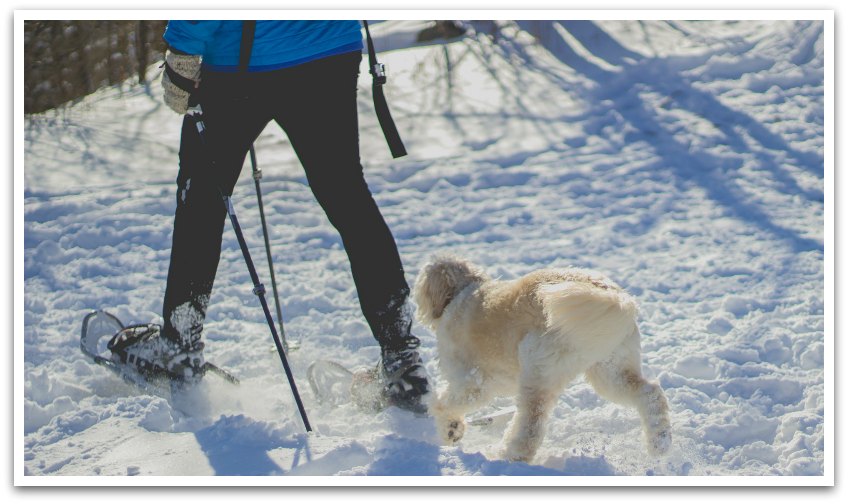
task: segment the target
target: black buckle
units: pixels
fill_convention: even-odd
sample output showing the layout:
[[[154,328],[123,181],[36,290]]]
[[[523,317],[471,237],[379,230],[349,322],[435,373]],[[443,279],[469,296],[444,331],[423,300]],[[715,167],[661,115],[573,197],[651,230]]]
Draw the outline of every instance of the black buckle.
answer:
[[[377,85],[382,85],[387,82],[386,69],[385,65],[381,63],[377,63],[372,66],[371,73],[374,78],[374,83]]]

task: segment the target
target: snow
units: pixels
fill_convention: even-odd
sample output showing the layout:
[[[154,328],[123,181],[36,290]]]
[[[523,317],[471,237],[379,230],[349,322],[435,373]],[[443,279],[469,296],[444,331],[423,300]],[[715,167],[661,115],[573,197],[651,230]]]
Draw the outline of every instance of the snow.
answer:
[[[228,227],[206,327],[207,358],[242,378],[238,388],[212,377],[176,401],[138,392],[78,352],[80,324],[87,311],[104,307],[126,323],[159,322],[170,248],[180,119],[163,105],[158,83],[109,87],[64,108],[25,118],[24,132],[23,277],[23,358],[15,375],[23,379],[22,461],[24,478],[50,485],[38,476],[338,476],[325,484],[365,485],[352,476],[556,476],[544,484],[568,484],[573,476],[822,476],[833,473],[825,455],[834,440],[826,438],[825,342],[825,197],[825,99],[825,24],[820,21],[572,21],[473,22],[471,36],[446,45],[414,44],[421,22],[393,21],[372,25],[378,49],[391,74],[387,97],[410,155],[392,161],[374,115],[364,63],[359,87],[362,157],[371,189],[397,239],[410,283],[431,254],[451,251],[479,263],[494,277],[513,278],[542,267],[572,265],[604,272],[640,300],[644,373],[664,387],[672,410],[674,445],[666,457],[647,456],[636,411],[601,400],[581,378],[560,397],[539,455],[532,464],[506,462],[496,457],[507,419],[470,429],[458,447],[440,446],[432,421],[393,408],[373,416],[351,406],[319,406],[306,382],[306,367],[316,359],[330,358],[352,368],[374,364],[379,351],[361,315],[341,241],[313,199],[287,138],[270,125],[255,144],[287,335],[301,346],[289,355],[315,434],[305,435],[234,235]],[[233,198],[261,276],[267,278],[256,198],[247,166]],[[416,324],[427,366],[436,386],[441,388],[434,334]],[[259,484],[288,484],[275,477]]]

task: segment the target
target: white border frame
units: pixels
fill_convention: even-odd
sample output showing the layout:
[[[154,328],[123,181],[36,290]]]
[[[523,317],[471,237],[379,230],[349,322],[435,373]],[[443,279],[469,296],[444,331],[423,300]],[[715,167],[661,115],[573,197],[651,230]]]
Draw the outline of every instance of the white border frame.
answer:
[[[471,476],[411,477],[206,477],[65,477],[24,475],[23,448],[23,360],[23,256],[17,248],[23,243],[23,140],[20,134],[23,130],[23,62],[19,52],[23,42],[23,21],[27,19],[150,19],[182,18],[209,19],[239,19],[243,17],[242,10],[21,10],[14,11],[14,148],[14,312],[6,318],[14,321],[14,484],[18,486],[247,486],[447,486],[678,486],[775,486],[833,486],[835,482],[835,340],[835,202],[835,53],[835,10],[560,10],[556,9],[520,10],[502,9],[496,10],[331,10],[250,10],[252,18],[345,19],[377,18],[382,19],[599,19],[696,19],[715,20],[738,19],[765,20],[788,19],[817,19],[825,22],[826,61],[825,74],[825,321],[825,474],[814,477],[733,476],[619,477],[477,477]],[[768,4],[779,7],[788,3],[776,1]]]

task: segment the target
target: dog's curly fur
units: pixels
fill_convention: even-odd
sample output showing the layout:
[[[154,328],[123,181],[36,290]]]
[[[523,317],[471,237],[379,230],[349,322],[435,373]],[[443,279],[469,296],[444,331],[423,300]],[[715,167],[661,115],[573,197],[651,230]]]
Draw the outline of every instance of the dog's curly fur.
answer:
[[[434,258],[422,268],[414,288],[418,319],[436,333],[441,374],[448,386],[432,405],[439,432],[446,443],[455,443],[463,437],[465,427],[464,414],[484,405],[496,396],[516,396],[517,411],[505,436],[503,458],[528,461],[533,458],[545,434],[545,425],[556,400],[569,382],[582,373],[600,395],[618,403],[634,406],[640,414],[651,453],[664,453],[670,447],[671,433],[666,396],[658,385],[645,380],[641,375],[640,335],[636,322],[637,305],[634,299],[610,280],[578,269],[549,269],[536,271],[513,281],[494,280],[472,263],[454,256],[443,255]]]

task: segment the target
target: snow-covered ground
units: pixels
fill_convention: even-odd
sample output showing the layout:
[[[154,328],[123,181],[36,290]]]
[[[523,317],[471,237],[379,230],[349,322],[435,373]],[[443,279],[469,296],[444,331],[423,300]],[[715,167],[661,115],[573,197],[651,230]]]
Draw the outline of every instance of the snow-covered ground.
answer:
[[[672,409],[674,444],[667,457],[647,456],[636,412],[600,399],[582,378],[571,385],[556,406],[546,440],[532,465],[496,459],[505,421],[471,429],[458,447],[439,446],[432,421],[393,408],[372,417],[349,404],[334,408],[318,404],[307,385],[306,369],[313,360],[330,358],[352,368],[374,364],[379,352],[360,313],[342,243],[313,199],[287,138],[272,124],[256,143],[287,336],[301,347],[289,355],[316,435],[305,435],[233,233],[226,227],[224,250],[206,326],[207,359],[238,374],[243,383],[237,388],[212,378],[179,402],[141,393],[84,357],[77,349],[81,320],[91,309],[106,308],[127,323],[159,321],[170,247],[180,118],[163,105],[158,83],[107,88],[70,106],[26,118],[24,136],[24,303],[23,359],[15,379],[23,381],[23,466],[27,476],[267,475],[616,476],[820,476],[827,473],[825,380],[824,205],[824,95],[825,41],[822,21],[577,21],[475,22],[468,36],[446,45],[413,42],[422,22],[389,21],[372,27],[382,58],[390,69],[389,104],[411,155],[392,161],[373,112],[367,71],[360,79],[361,156],[370,185],[398,242],[410,283],[431,254],[448,251],[471,258],[493,275],[511,279],[541,267],[574,265],[604,272],[640,300],[644,373],[664,387]],[[256,199],[248,165],[233,197],[260,273],[268,284]],[[433,382],[441,388],[434,334],[416,324]],[[285,479],[263,478],[260,484],[286,484]],[[568,484],[569,478],[556,478],[544,484]]]

